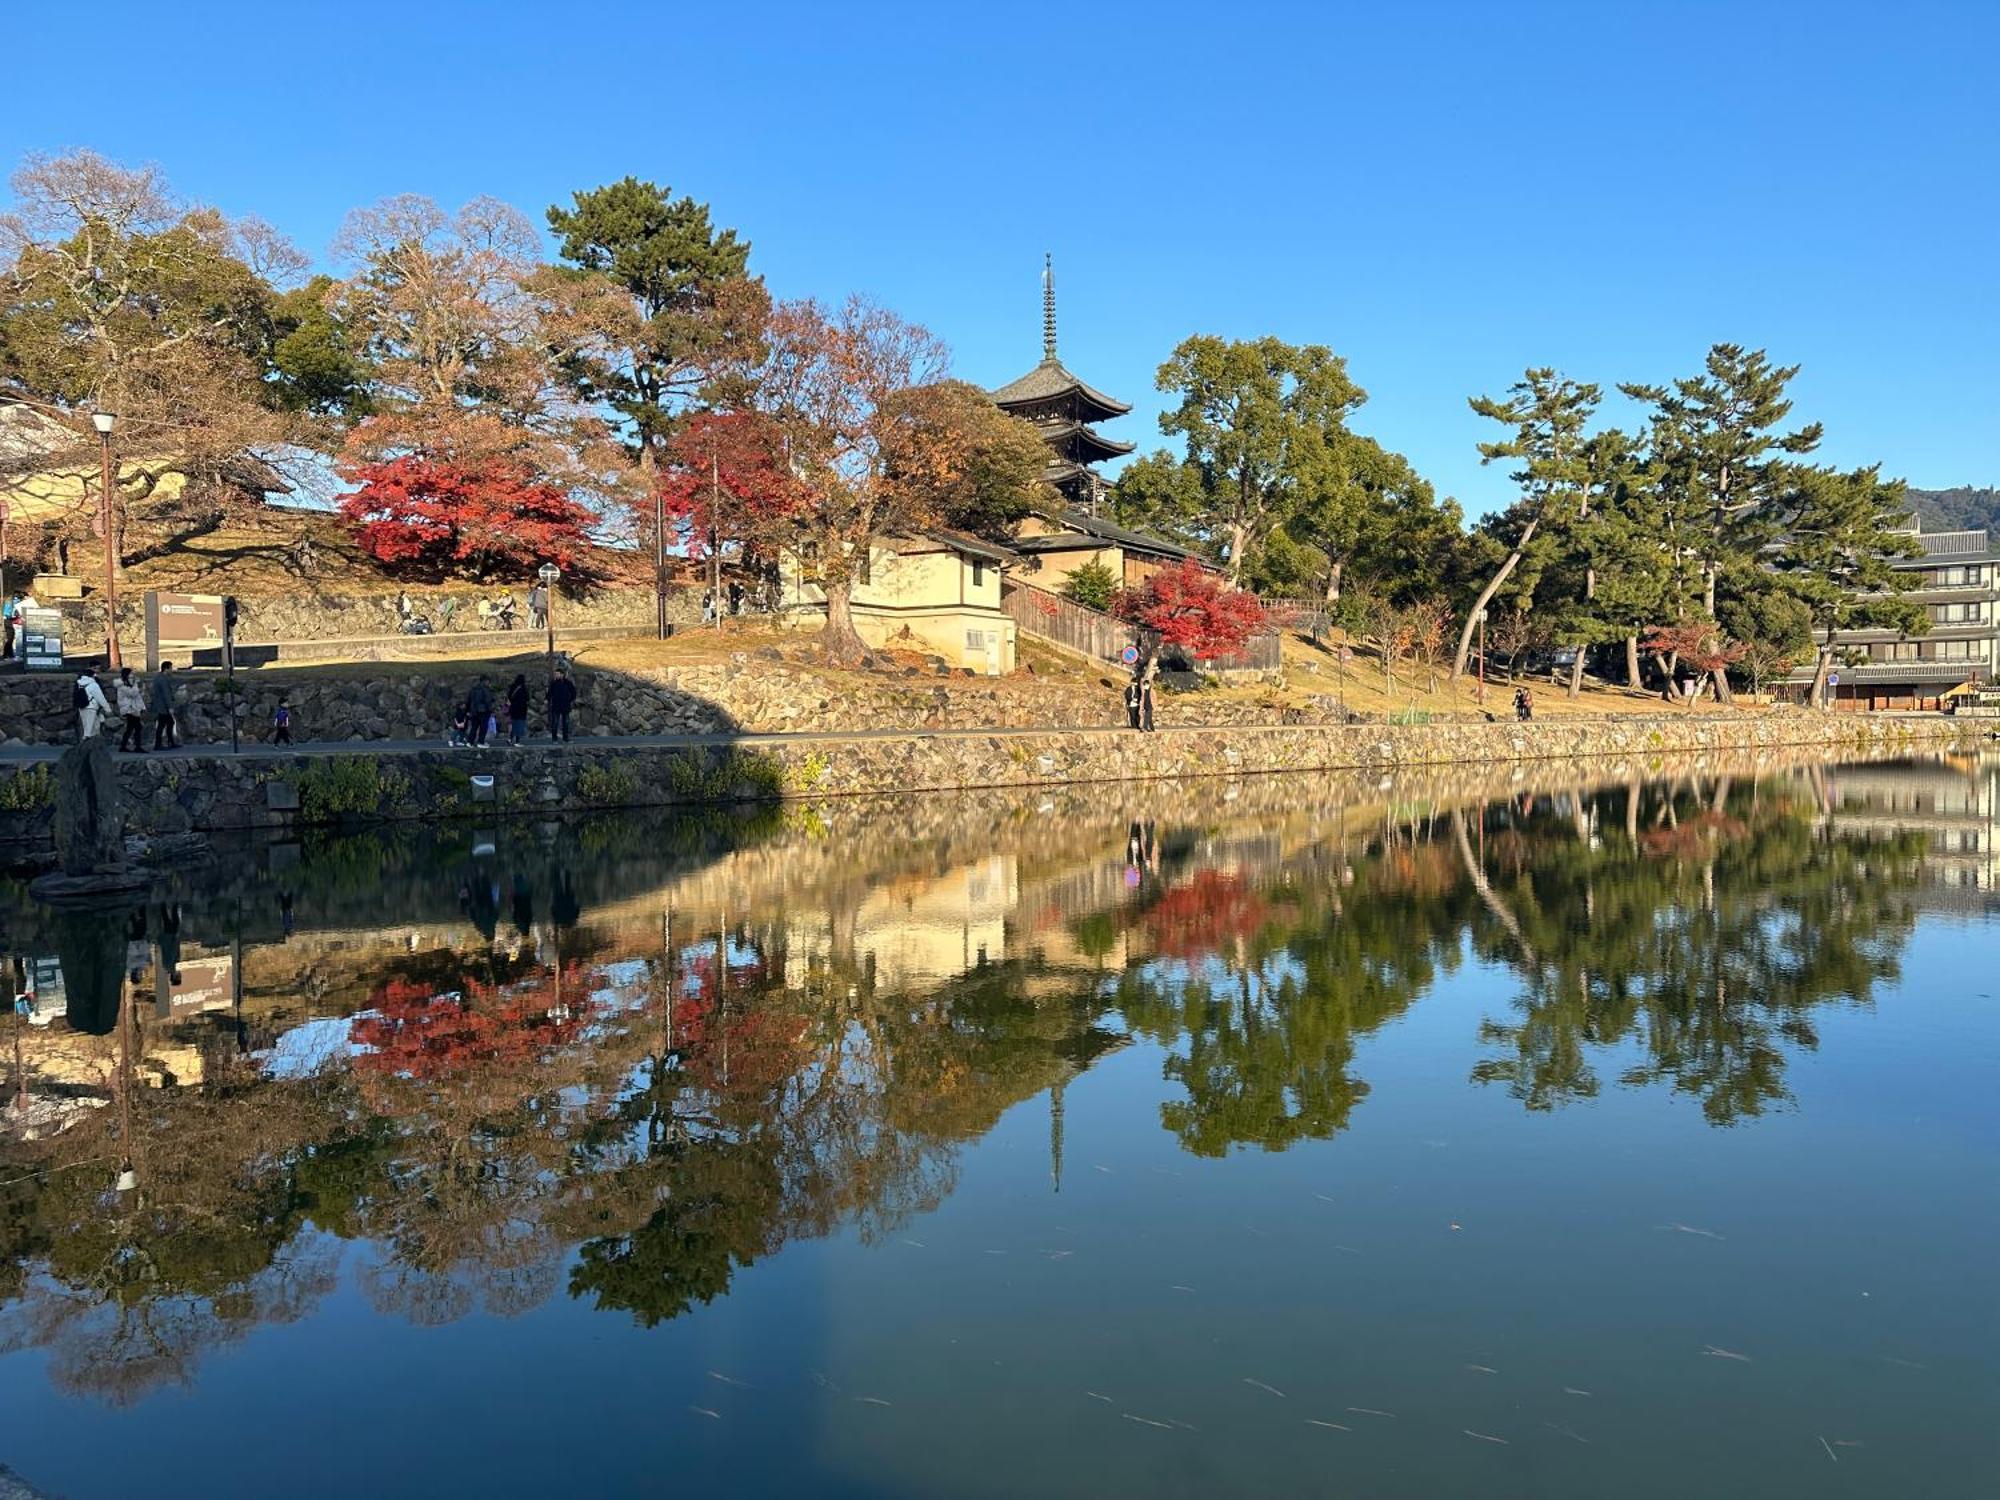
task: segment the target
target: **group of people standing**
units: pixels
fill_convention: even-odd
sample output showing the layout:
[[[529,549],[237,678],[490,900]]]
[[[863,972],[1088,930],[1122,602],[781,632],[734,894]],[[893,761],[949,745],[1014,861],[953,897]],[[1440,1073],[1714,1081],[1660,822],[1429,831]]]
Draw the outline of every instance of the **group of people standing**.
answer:
[[[93,672],[80,672],[73,687],[72,704],[78,715],[79,738],[85,740],[99,736],[114,716],[122,720],[123,728],[118,748],[121,752],[144,753],[144,720],[150,714],[154,721],[152,750],[178,749],[177,696],[170,662],[164,662],[149,683],[142,684],[129,667],[121,668],[109,698]]]
[[[1154,732],[1154,694],[1153,677],[1149,672],[1134,675],[1125,689],[1124,702],[1130,728],[1143,732]]]
[[[501,710],[505,710],[507,744],[519,746],[527,740],[532,694],[525,674],[517,674],[501,698],[497,699],[486,676],[480,676],[464,700],[456,705],[446,737],[448,744],[484,748],[499,738]],[[577,689],[565,666],[557,664],[543,693],[547,734],[552,741],[569,742]]]

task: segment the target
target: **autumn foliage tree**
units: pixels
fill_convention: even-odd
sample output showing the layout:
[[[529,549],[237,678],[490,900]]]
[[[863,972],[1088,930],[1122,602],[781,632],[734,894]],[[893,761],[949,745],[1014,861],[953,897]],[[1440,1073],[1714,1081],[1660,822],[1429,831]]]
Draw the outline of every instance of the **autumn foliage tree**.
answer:
[[[1136,588],[1121,591],[1114,601],[1114,614],[1139,628],[1148,642],[1147,669],[1150,673],[1158,656],[1168,650],[1197,661],[1236,653],[1266,622],[1266,612],[1253,593],[1230,587],[1221,577],[1189,558],[1176,568],[1153,573]]]
[[[766,555],[788,555],[826,600],[826,651],[834,661],[856,661],[865,649],[852,620],[852,595],[878,542],[942,525],[987,526],[1025,506],[1046,457],[1032,426],[1003,414],[972,387],[946,379],[947,350],[929,331],[863,299],[852,298],[836,311],[809,300],[778,305],[767,326],[764,355],[749,385],[756,422],[739,428],[764,455],[758,464],[779,467],[783,479],[755,490],[754,503],[732,503],[733,516],[716,530]],[[714,465],[700,465],[702,437],[693,439],[694,487],[715,480]]]
[[[1649,627],[1643,648],[1666,662],[1692,669],[1698,684],[1724,673],[1745,656],[1747,648],[1741,643],[1730,640],[1717,625],[1707,621],[1689,620],[1666,626]],[[1691,708],[1701,695],[1698,687],[1685,697],[1685,706]]]
[[[524,468],[495,460],[478,466],[412,455],[357,467],[347,472],[359,487],[342,498],[339,509],[363,551],[389,570],[432,581],[459,575],[482,580],[501,574],[519,574],[547,560],[574,572],[585,550],[594,513],[558,488],[534,479]]]

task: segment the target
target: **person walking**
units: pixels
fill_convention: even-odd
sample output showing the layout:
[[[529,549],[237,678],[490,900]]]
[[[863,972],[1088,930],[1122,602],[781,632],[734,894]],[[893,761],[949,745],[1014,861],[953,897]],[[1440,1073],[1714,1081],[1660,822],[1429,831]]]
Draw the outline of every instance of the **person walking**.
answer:
[[[1531,720],[1533,713],[1533,703],[1531,693],[1525,685],[1517,690],[1514,702],[1517,719],[1524,722]]]
[[[484,748],[487,743],[489,725],[493,714],[494,698],[486,677],[482,674],[476,681],[467,698],[472,744],[476,747]]]
[[[286,697],[281,696],[273,714],[273,745],[293,746],[292,723],[292,710]]]
[[[557,666],[546,692],[549,734],[552,739],[568,743],[571,738],[571,714],[577,693],[575,684],[564,667]]]
[[[148,688],[148,704],[155,720],[153,751],[178,748],[175,690],[172,679],[173,663],[164,660]]]
[[[1154,712],[1154,690],[1152,673],[1146,673],[1140,680],[1140,728],[1142,732],[1150,733],[1155,731]]]
[[[96,737],[101,731],[104,721],[112,714],[112,708],[95,676],[88,671],[79,673],[73,688],[73,704],[79,715],[79,739],[86,740]]]
[[[15,659],[24,666],[26,662],[27,644],[26,614],[40,606],[30,590],[21,594],[17,602],[12,648]]]
[[[130,667],[123,667],[114,690],[115,706],[123,721],[123,730],[118,748],[122,752],[144,753],[143,718],[145,711],[145,696]]]
[[[517,747],[523,744],[526,738],[530,704],[530,691],[524,674],[517,674],[506,695],[510,745]]]

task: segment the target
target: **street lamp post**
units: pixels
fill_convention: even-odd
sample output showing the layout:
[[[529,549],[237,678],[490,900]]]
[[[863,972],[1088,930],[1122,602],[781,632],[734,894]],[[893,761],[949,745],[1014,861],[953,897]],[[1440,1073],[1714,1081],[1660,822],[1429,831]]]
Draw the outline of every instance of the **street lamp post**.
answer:
[[[539,570],[538,577],[544,589],[544,614],[547,637],[547,653],[551,669],[555,663],[555,634],[553,614],[557,583],[560,577],[560,569],[553,563],[544,563]]]
[[[100,410],[93,413],[92,422],[100,437],[101,457],[101,521],[104,539],[104,601],[108,667],[115,674],[122,665],[116,623],[116,557],[117,547],[114,508],[112,498],[114,476],[111,437],[116,421],[115,413]]]
[[[1486,627],[1488,611],[1482,607],[1476,614],[1479,635],[1478,656],[1477,701],[1483,705],[1485,698],[1486,652]]]

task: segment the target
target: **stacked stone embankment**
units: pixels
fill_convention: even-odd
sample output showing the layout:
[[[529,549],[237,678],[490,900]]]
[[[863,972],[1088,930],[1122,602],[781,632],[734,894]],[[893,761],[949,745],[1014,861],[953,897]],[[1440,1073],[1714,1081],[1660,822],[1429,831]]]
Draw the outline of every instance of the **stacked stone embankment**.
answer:
[[[1812,715],[1801,713],[1462,724],[1277,726],[1174,729],[1151,735],[1101,729],[1040,732],[739,737],[692,745],[531,747],[515,750],[374,751],[123,759],[118,768],[136,831],[151,833],[376,819],[501,816],[596,808],[1343,770],[1392,771],[1407,767],[1557,760],[1597,761],[1642,776],[1671,757],[1729,751],[1755,754],[1801,747],[1835,758],[1942,752],[1961,743],[1961,729],[1944,719]],[[0,768],[0,837],[43,838],[49,819],[47,768],[12,764]]]

